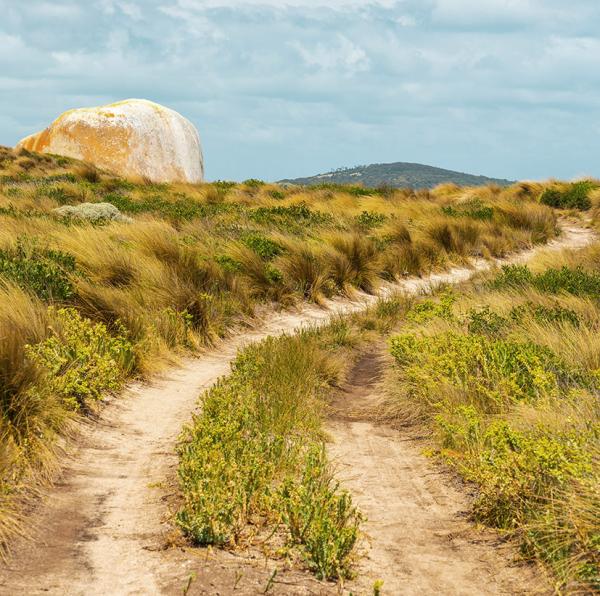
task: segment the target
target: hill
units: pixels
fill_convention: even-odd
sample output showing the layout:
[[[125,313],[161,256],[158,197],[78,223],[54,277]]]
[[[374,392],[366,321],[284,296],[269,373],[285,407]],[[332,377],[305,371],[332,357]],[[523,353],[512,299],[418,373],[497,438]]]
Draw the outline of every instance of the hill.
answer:
[[[497,184],[503,187],[512,183],[508,180],[469,174],[416,163],[400,162],[395,163],[363,165],[352,168],[343,168],[326,173],[313,176],[281,180],[280,183],[291,183],[301,185],[315,185],[327,183],[342,184],[355,184],[360,182],[366,187],[375,187],[386,185],[394,187],[431,188],[442,183],[452,183],[463,186],[478,186],[490,184]]]

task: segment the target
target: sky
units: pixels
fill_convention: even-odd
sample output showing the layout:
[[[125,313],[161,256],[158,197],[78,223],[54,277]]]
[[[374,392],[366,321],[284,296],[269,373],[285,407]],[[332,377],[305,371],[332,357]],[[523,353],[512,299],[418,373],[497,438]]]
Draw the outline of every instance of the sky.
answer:
[[[0,144],[13,145],[22,137],[42,129],[67,108],[99,105],[133,97],[149,99],[177,110],[196,125],[202,139],[207,179],[241,180],[252,177],[273,180],[310,175],[345,166],[398,161],[417,162],[471,173],[514,179],[571,178],[584,175],[600,176],[600,2],[593,0],[99,0],[0,0]]]

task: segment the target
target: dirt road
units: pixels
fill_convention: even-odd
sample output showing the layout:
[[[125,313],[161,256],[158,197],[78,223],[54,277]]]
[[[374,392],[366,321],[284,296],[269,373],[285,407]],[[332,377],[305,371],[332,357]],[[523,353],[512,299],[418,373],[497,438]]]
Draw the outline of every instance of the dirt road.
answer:
[[[422,454],[424,441],[408,436],[406,431],[402,432],[370,421],[367,412],[381,399],[382,362],[386,355],[386,345],[363,355],[352,371],[348,381],[334,404],[329,429],[332,440],[328,450],[342,484],[351,492],[356,503],[367,519],[363,526],[367,538],[363,542],[364,553],[359,564],[357,579],[345,586],[355,594],[371,594],[375,580],[383,581],[382,593],[392,595],[442,594],[446,596],[460,596],[538,593],[544,583],[531,566],[518,565],[512,545],[502,545],[494,532],[474,529],[467,517],[470,505],[464,486]]]
[[[257,331],[241,333],[202,356],[188,361],[151,385],[136,385],[106,405],[99,420],[84,427],[55,487],[49,491],[32,515],[33,540],[15,543],[12,556],[0,571],[0,594],[179,594],[190,581],[190,594],[229,594],[236,587],[236,594],[254,594],[262,592],[272,573],[272,565],[264,561],[241,562],[240,558],[230,554],[212,555],[208,552],[179,548],[162,549],[171,527],[167,503],[171,489],[164,485],[165,478],[172,477],[177,462],[174,449],[180,430],[196,407],[199,394],[227,372],[238,347],[267,336],[290,332],[302,325],[324,322],[334,314],[363,309],[377,298],[363,295],[358,301],[331,300],[325,309],[307,305],[297,311],[273,314],[256,326]],[[352,442],[379,461],[378,466],[393,460],[398,474],[423,474],[406,463],[398,449],[390,446],[385,438],[365,427],[355,427]],[[384,293],[397,289],[415,293],[433,283],[464,281],[475,271],[490,267],[490,263],[478,261],[473,268],[459,268],[423,279],[410,279],[396,286],[384,288]],[[331,592],[332,588],[314,581],[307,574],[279,574],[272,593],[315,594]],[[399,497],[407,501],[405,514],[419,508],[428,510],[431,525],[435,526],[439,511],[426,505],[443,496],[418,497],[419,485],[409,486]],[[571,226],[565,228],[560,239],[552,243],[550,250],[582,246],[591,241],[591,231]],[[396,547],[390,541],[382,542],[376,554]],[[535,251],[528,251],[516,257],[520,260],[529,258]],[[369,483],[368,490],[375,489],[375,483]]]

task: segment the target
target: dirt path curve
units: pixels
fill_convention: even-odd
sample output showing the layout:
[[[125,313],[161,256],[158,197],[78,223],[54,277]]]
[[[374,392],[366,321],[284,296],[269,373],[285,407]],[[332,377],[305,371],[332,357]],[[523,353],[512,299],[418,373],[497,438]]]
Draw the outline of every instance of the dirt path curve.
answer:
[[[406,595],[441,594],[445,596],[463,596],[538,593],[543,583],[532,567],[514,563],[515,555],[512,545],[502,545],[494,532],[474,529],[467,516],[470,508],[469,497],[453,477],[423,455],[423,442],[391,428],[371,422],[361,413],[379,402],[381,390],[378,385],[381,380],[386,345],[363,355],[354,368],[346,385],[336,401],[328,430],[332,438],[328,450],[343,485],[351,492],[356,503],[367,518],[363,528],[367,537],[356,580],[349,583],[346,588],[356,594],[372,594],[374,581],[383,580],[382,595]]]
[[[326,321],[334,314],[364,309],[376,297],[362,296],[356,301],[333,300],[327,304],[327,309],[305,306],[297,311],[272,314],[257,327],[257,331],[240,333],[205,355],[188,361],[151,385],[136,385],[106,405],[99,421],[84,426],[75,450],[65,462],[62,476],[32,515],[33,540],[14,544],[14,556],[0,570],[0,594],[48,594],[91,595],[180,593],[189,575],[194,555],[174,556],[178,549],[161,550],[165,534],[170,528],[167,511],[168,490],[160,484],[172,474],[176,463],[174,448],[180,430],[196,406],[198,395],[229,370],[229,365],[239,347],[267,336],[292,331],[302,325]],[[472,269],[459,268],[423,279],[411,279],[393,287],[384,288],[383,293],[398,289],[416,293],[430,284],[445,282],[453,283],[465,280],[477,270],[488,268],[491,264],[479,260]],[[592,233],[580,227],[564,226],[561,238],[551,243],[550,250],[582,246],[591,241]],[[231,593],[216,587],[199,592],[208,594]],[[520,260],[529,258],[535,251],[528,251],[515,257]],[[301,593],[294,588],[287,593]]]

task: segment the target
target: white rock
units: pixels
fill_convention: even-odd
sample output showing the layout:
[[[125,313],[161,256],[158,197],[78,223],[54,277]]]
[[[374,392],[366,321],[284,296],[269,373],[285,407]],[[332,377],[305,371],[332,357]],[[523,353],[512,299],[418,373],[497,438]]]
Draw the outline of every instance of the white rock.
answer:
[[[197,183],[202,181],[204,172],[202,151],[198,132],[193,124],[174,110],[146,100],[129,99],[100,107],[75,109],[65,112],[43,131],[25,138],[17,144],[17,148],[23,148],[33,151],[61,155],[86,161],[125,177],[143,177],[155,182],[184,182]]]

